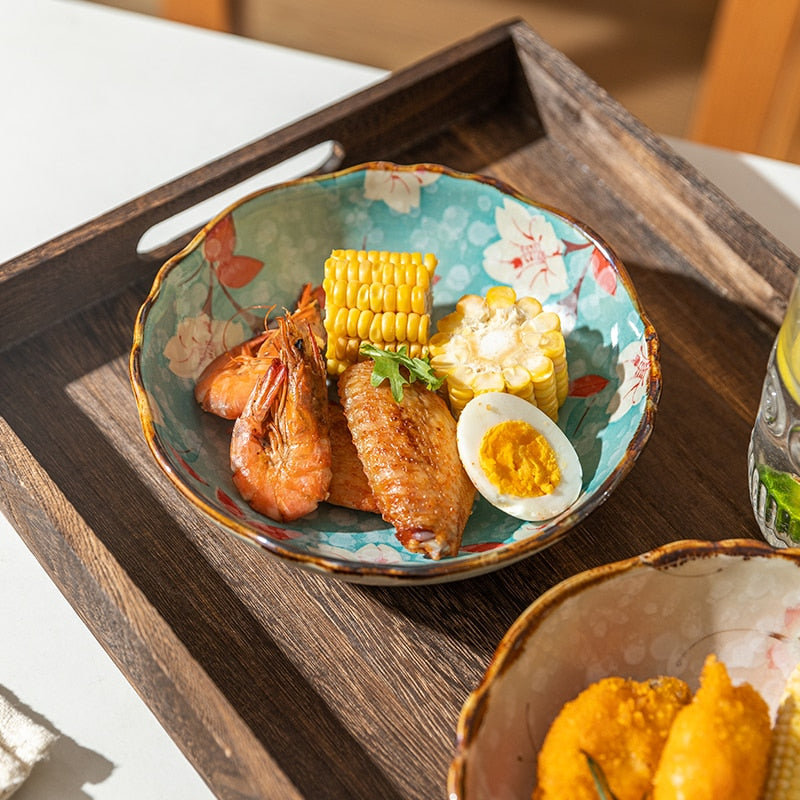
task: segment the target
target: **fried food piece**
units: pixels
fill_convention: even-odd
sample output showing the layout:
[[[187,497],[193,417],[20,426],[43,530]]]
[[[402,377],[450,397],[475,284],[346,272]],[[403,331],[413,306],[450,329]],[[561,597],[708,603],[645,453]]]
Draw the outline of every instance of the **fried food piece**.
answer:
[[[331,504],[368,512],[379,513],[375,498],[370,488],[351,435],[341,405],[330,403],[329,408],[329,429],[332,457],[332,474],[327,501]]]
[[[434,560],[457,554],[466,522],[471,512],[475,490],[461,464],[456,445],[456,423],[442,398],[416,381],[403,387],[403,401],[396,402],[386,381],[377,386],[371,384],[373,362],[368,360],[351,365],[340,376],[338,382],[339,395],[354,443],[382,517],[395,528],[398,540],[409,551],[422,552]]]
[[[678,712],[690,702],[691,694],[687,685],[680,679],[669,677],[640,682],[619,677],[609,677],[592,684],[573,700],[567,703],[551,725],[538,757],[538,781],[532,800],[598,800],[598,791],[588,765],[587,754],[598,764],[604,774],[610,789],[618,800],[640,800],[647,795],[671,726]]]
[[[768,707],[758,692],[747,682],[734,688],[724,664],[709,654],[700,677],[701,685],[690,704],[678,714],[670,731],[654,781],[653,800],[758,800],[765,780],[771,737],[771,725]]]

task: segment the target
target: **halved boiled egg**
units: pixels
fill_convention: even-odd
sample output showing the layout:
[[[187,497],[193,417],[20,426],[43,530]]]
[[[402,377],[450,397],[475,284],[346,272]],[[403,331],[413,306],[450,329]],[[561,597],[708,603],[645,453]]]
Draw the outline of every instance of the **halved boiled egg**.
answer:
[[[477,395],[469,401],[460,414],[457,425],[457,439],[458,451],[465,470],[478,491],[488,502],[512,516],[529,521],[542,521],[557,515],[569,507],[579,496],[582,486],[582,468],[575,450],[564,433],[553,420],[528,401],[508,393],[490,392]]]

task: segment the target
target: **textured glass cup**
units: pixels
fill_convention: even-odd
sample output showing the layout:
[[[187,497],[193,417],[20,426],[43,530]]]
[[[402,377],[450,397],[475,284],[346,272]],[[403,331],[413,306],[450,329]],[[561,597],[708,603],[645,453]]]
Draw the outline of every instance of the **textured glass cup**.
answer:
[[[770,354],[759,407],[748,450],[748,463],[751,501],[756,519],[767,542],[776,547],[800,546],[800,281],[795,286],[782,324]]]

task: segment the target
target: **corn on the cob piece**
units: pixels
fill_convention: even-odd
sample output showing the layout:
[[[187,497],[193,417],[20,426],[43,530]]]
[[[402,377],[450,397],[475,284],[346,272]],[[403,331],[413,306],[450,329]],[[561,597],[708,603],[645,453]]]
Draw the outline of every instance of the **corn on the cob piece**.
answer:
[[[569,382],[564,338],[561,329],[560,319],[556,313],[543,311],[541,303],[533,297],[517,298],[515,290],[507,285],[489,288],[484,298],[474,295],[464,295],[456,305],[456,310],[439,321],[436,333],[429,342],[431,365],[440,376],[445,375],[451,408],[456,417],[474,395],[490,391],[503,391],[520,396],[537,406],[552,419],[557,420],[558,410],[566,399]]]
[[[434,255],[418,253],[335,249],[325,263],[323,285],[325,293],[325,325],[328,336],[326,356],[329,375],[336,375],[358,360],[361,342],[367,341],[382,349],[395,351],[404,344],[410,357],[426,356],[430,330],[430,316],[432,301],[432,277],[438,262]]]
[[[798,664],[789,677],[777,711],[773,733],[763,800],[773,800],[800,797],[800,664]]]

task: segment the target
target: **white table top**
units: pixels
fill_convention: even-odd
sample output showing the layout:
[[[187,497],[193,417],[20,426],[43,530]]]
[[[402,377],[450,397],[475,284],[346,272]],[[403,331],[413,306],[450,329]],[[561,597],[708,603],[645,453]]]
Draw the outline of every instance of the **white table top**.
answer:
[[[0,243],[1,263],[162,183],[380,79],[384,72],[235,37],[202,31],[75,0],[8,0],[3,6],[0,45],[4,125],[0,126],[0,217],[6,221]],[[39,765],[14,799],[107,800],[212,797],[209,790],[69,605],[0,512],[0,692],[62,735],[48,762]],[[674,147],[789,247],[800,255],[800,166],[670,140]],[[283,179],[315,162],[316,153],[273,171],[268,179]],[[198,210],[198,222],[228,204],[227,194]]]

